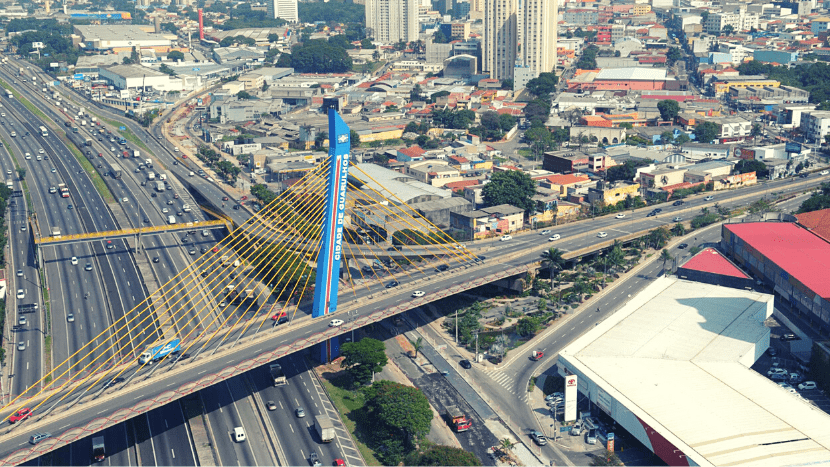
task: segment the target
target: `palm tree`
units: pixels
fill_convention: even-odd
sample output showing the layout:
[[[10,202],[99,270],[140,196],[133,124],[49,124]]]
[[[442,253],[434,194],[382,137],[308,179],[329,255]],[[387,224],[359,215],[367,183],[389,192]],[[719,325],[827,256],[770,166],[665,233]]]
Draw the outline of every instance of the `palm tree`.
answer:
[[[557,248],[550,247],[547,251],[543,253],[543,259],[540,266],[549,270],[549,275],[551,286],[552,290],[554,286],[553,278],[554,276],[554,270],[559,271],[563,268],[566,262],[563,256],[563,252]],[[557,287],[557,305],[559,301],[558,293],[559,291]]]
[[[665,273],[666,267],[666,262],[671,261],[675,258],[671,254],[667,249],[663,249],[661,253],[660,258],[663,262],[663,269]]]
[[[424,342],[423,341],[423,337],[419,337],[414,341],[409,341],[412,345],[415,352],[414,354],[414,358],[417,359],[417,357],[418,353],[423,346]]]
[[[512,451],[514,447],[514,443],[509,439],[505,438],[500,441],[500,448],[502,452],[506,455],[508,454],[508,451]]]
[[[683,236],[685,233],[685,226],[681,223],[678,222],[672,229],[672,233],[676,236]]]

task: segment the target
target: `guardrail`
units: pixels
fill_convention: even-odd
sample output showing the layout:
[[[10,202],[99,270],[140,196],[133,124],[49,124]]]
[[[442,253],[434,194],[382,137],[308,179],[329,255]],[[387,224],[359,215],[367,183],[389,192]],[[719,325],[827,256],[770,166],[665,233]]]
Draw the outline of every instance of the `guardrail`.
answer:
[[[56,244],[71,243],[81,241],[89,241],[108,238],[155,234],[177,231],[200,229],[210,229],[222,227],[227,227],[227,223],[222,220],[215,220],[213,221],[197,221],[178,224],[154,226],[128,229],[106,231],[77,234],[71,234],[48,237],[42,237],[35,239],[35,244]]]

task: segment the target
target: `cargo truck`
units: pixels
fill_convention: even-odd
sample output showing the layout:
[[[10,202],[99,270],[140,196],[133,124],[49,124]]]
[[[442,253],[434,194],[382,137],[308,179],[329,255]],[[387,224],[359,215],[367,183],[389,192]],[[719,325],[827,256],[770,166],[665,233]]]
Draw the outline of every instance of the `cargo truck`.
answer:
[[[190,208],[189,204],[184,204],[182,208],[182,211],[186,213],[187,213],[191,212],[191,208]]]
[[[88,146],[87,147],[92,145],[92,139],[88,138],[86,138],[84,144],[84,146]]]
[[[164,183],[159,181],[160,182],[155,182],[155,188],[157,192],[164,192],[165,190],[165,185]]]
[[[153,165],[153,164],[152,160],[148,158],[149,159],[145,159],[145,163],[147,166],[148,167],[152,167]]]
[[[65,183],[61,183],[59,184],[58,185],[58,189],[61,193],[61,197],[66,198],[70,197],[69,190],[68,188],[67,188]]]
[[[92,439],[93,454],[93,458],[95,462],[99,462],[103,461],[106,455],[105,450],[105,444],[103,436],[97,436]]]
[[[316,415],[315,418],[315,427],[318,434],[322,442],[327,443],[333,441],[335,438],[335,434],[334,427],[331,421],[327,415]]]
[[[61,232],[59,227],[52,227],[51,230],[51,236],[55,238],[61,238]]]
[[[280,365],[275,363],[269,366],[271,377],[272,377],[274,386],[281,386],[287,384],[287,380],[285,375]]]
[[[120,179],[122,175],[122,170],[119,164],[112,164],[111,166],[113,178],[118,179]]]
[[[468,430],[471,426],[471,422],[457,406],[447,406],[445,415],[448,422],[453,430],[460,433]]]
[[[153,363],[158,361],[168,356],[168,355],[177,353],[180,349],[180,339],[175,339],[164,345],[160,345],[147,350],[139,357],[139,364]]]
[[[13,180],[9,179],[6,180],[6,185],[8,189],[13,189]]]

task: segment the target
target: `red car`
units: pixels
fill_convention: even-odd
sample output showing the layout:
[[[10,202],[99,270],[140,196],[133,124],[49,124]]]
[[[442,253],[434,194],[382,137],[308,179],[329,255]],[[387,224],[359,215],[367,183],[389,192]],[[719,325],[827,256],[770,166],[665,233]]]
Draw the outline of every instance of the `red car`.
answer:
[[[185,159],[187,159],[187,155],[186,154],[182,154],[182,158]]]
[[[227,201],[230,199],[226,196],[225,196],[223,197],[222,198],[223,201]]]
[[[19,421],[22,421],[28,418],[32,415],[32,409],[28,408],[23,408],[18,411],[13,415],[9,419],[9,423],[13,424]]]
[[[246,200],[249,198],[245,195],[244,194],[241,198],[242,201]]]
[[[337,466],[346,466],[346,464],[344,460],[340,459],[335,459],[334,461],[334,465]]]
[[[98,157],[103,157],[102,153],[98,153]]]

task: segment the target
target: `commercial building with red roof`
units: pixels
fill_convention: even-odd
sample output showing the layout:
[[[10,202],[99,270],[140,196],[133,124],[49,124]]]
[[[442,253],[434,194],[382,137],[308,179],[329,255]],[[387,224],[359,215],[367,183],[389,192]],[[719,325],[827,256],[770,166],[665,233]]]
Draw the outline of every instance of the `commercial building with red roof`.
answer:
[[[808,316],[825,335],[830,331],[830,283],[827,279],[827,271],[830,264],[830,244],[827,240],[796,223],[788,222],[744,222],[744,223],[723,224],[721,245],[724,252],[738,264],[757,279],[762,281],[795,310]]]
[[[816,211],[799,214],[795,215],[799,224],[828,241],[830,241],[830,208]]]
[[[753,286],[753,279],[717,250],[713,248],[705,248],[677,269],[677,277],[698,282],[741,289]]]

